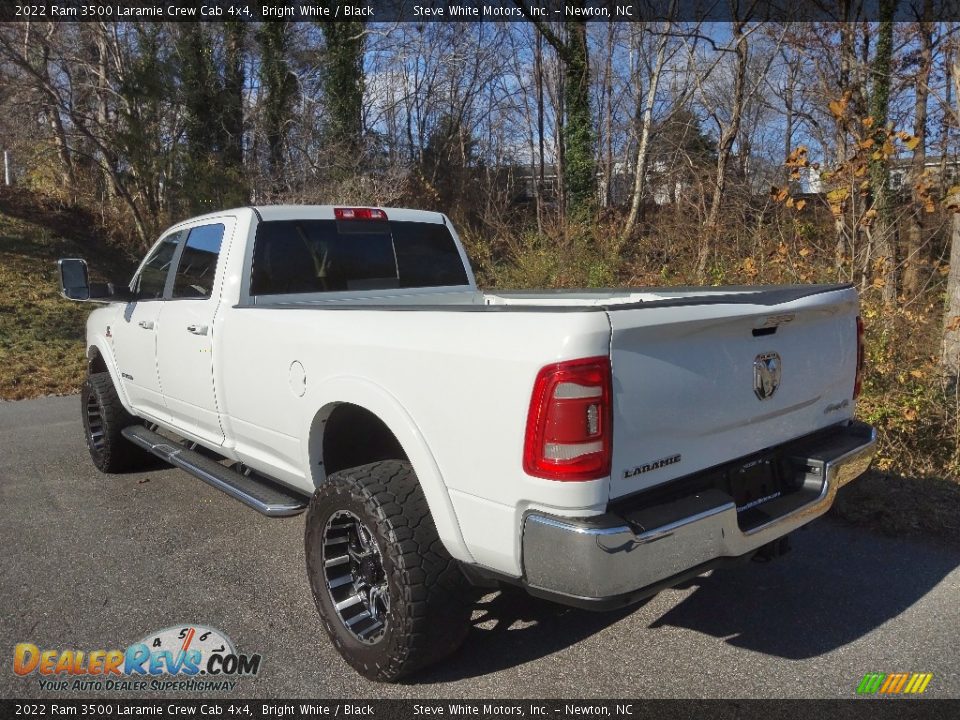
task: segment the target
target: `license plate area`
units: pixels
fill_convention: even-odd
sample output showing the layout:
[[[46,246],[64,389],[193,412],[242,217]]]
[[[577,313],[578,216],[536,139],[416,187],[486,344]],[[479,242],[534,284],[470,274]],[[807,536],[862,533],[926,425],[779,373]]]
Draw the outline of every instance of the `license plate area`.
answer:
[[[752,459],[733,469],[728,472],[729,492],[735,503],[739,526],[743,529],[751,528],[770,519],[762,508],[766,503],[781,497],[796,488],[784,483],[784,468],[774,455],[764,455]]]

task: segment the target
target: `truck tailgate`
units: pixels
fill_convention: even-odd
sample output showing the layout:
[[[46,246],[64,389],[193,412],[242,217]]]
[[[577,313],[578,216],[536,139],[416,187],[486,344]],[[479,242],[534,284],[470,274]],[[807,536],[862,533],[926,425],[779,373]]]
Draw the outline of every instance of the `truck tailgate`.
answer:
[[[801,292],[775,289],[666,302],[607,308],[611,326],[611,358],[613,378],[613,450],[610,497],[616,498],[750,454],[836,423],[853,415],[852,395],[856,370],[858,301],[855,290],[844,286],[820,287]]]

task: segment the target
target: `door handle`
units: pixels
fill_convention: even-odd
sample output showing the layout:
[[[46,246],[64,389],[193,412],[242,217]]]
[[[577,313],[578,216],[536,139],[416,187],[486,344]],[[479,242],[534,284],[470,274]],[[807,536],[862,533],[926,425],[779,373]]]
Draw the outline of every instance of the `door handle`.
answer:
[[[192,325],[187,326],[187,330],[191,333],[197,335],[206,335],[208,331],[208,326],[204,325],[190,324]]]
[[[144,329],[151,330],[154,328],[154,322],[147,320],[142,320],[138,322],[139,326]]]

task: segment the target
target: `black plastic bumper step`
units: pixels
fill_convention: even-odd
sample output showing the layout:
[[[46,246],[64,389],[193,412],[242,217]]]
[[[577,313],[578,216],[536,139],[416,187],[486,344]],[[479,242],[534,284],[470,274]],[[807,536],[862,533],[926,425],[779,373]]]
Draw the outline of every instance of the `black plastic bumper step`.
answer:
[[[141,425],[134,425],[123,429],[122,436],[167,462],[186,471],[265,515],[273,517],[294,515],[304,511],[309,500],[301,495],[261,476],[241,474],[196,451],[192,450]]]

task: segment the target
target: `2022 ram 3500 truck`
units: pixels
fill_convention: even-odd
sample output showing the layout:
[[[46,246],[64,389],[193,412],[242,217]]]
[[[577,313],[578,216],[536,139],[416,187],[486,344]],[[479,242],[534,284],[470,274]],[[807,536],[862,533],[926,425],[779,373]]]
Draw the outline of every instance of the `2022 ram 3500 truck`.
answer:
[[[105,473],[134,468],[152,452],[270,516],[306,512],[306,569],[320,615],[333,644],[353,667],[370,678],[390,681],[453,652],[470,628],[469,588],[510,582],[562,603],[595,608],[620,607],[731,559],[775,550],[788,533],[827,511],[838,488],[867,469],[874,451],[875,431],[853,418],[863,357],[857,294],[844,285],[556,292],[481,292],[451,222],[440,213],[401,209],[277,206],[228,210],[178,223],[157,240],[127,287],[90,284],[83,260],[60,261],[64,296],[108,303],[90,314],[87,326],[88,375],[82,393],[82,416],[92,461]]]

